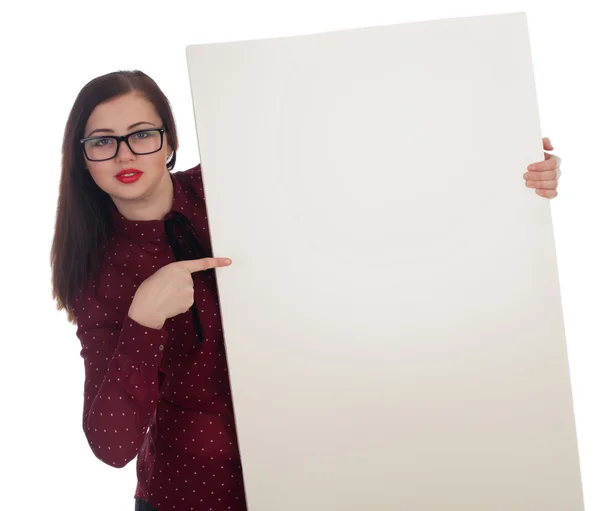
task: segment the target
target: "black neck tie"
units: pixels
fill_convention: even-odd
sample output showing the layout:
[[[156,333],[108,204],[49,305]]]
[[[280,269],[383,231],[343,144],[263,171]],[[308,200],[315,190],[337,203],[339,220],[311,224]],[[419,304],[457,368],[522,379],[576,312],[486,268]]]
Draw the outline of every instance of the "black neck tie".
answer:
[[[165,220],[165,229],[168,241],[173,251],[176,261],[206,258],[211,256],[209,252],[201,245],[194,229],[187,217],[177,212],[173,212],[171,218]],[[195,302],[192,306],[192,312],[197,333],[199,338],[199,342],[202,343],[204,339],[203,331],[198,312]]]

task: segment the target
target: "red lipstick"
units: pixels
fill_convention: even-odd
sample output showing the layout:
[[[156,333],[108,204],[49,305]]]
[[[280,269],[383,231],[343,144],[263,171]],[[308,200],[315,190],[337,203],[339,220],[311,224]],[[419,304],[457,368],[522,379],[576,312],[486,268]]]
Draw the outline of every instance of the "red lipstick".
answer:
[[[122,183],[127,184],[132,183],[138,180],[142,176],[143,172],[138,169],[131,168],[129,169],[125,169],[119,172],[115,177]]]

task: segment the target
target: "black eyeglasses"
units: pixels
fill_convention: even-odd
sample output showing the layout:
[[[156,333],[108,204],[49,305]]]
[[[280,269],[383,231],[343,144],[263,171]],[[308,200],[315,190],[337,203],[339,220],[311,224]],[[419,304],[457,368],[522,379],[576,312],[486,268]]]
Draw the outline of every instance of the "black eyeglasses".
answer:
[[[140,155],[152,154],[162,149],[163,143],[163,135],[167,129],[164,128],[155,128],[136,131],[124,136],[97,136],[80,139],[86,158],[90,161],[105,161],[114,158],[118,153],[119,147],[121,142],[125,142],[133,154]]]

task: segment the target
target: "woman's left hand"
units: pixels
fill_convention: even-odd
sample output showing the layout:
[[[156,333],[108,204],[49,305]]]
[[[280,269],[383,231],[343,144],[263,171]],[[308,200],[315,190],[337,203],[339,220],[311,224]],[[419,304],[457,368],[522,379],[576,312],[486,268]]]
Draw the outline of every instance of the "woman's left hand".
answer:
[[[560,157],[544,152],[545,161],[533,163],[527,167],[528,172],[523,175],[527,187],[536,189],[536,193],[541,196],[550,199],[555,198],[558,194],[557,190],[558,180],[561,174],[560,166],[561,162]],[[543,137],[543,146],[544,150],[552,150],[554,149],[548,137]]]

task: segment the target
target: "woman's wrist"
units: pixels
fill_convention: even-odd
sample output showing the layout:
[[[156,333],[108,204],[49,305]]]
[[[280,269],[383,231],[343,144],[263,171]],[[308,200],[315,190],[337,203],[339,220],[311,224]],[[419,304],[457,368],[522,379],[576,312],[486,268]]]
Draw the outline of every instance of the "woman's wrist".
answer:
[[[128,312],[128,316],[134,321],[146,327],[156,329],[162,329],[164,325],[165,319],[160,317],[158,314],[143,309],[143,307],[138,306],[134,300],[130,307]]]

